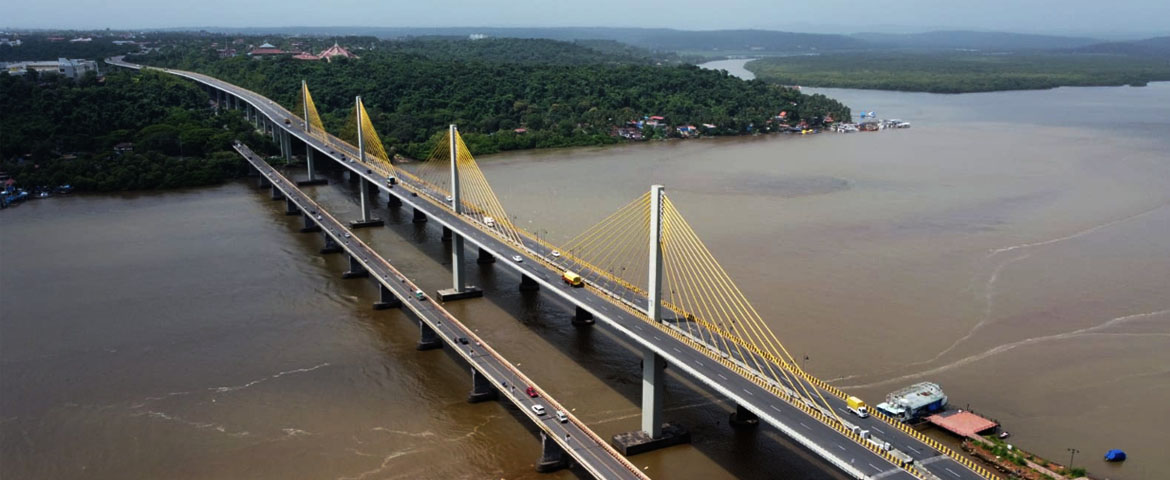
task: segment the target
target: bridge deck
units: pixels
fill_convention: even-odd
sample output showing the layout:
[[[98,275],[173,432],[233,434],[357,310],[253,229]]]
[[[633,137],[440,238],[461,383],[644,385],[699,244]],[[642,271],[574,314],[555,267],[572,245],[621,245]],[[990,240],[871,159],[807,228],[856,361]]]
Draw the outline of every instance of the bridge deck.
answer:
[[[916,478],[872,447],[847,436],[839,428],[814,418],[814,408],[785,399],[783,390],[815,389],[827,399],[836,414],[907,455],[922,471],[921,476],[960,480],[987,478],[987,474],[976,473],[977,465],[961,456],[939,455],[946,448],[901,424],[873,416],[863,419],[849,416],[842,393],[827,384],[806,377],[777,384],[743,366],[752,364],[744,358],[724,358],[667,324],[654,324],[619,298],[636,298],[637,294],[616,295],[615,291],[624,287],[612,284],[596,284],[580,289],[569,288],[560,281],[560,267],[549,261],[552,247],[531,240],[519,245],[500,238],[492,230],[467,218],[458,216],[444,202],[445,193],[429,191],[427,186],[400,179],[400,188],[387,188],[381,166],[353,161],[353,148],[330,136],[320,137],[304,131],[298,121],[285,126],[282,120],[296,116],[261,95],[203,74],[174,70],[163,70],[239,96],[281,128],[358,176],[362,177],[466,239],[470,243],[502,259],[519,255],[534,261],[520,263],[507,261],[501,263],[536,281],[543,289],[589,311],[604,324],[638,344],[656,352],[678,369],[749,410],[845,472],[857,478]],[[112,63],[131,68],[144,68],[116,60]],[[935,459],[928,466],[921,462],[927,459]],[[350,161],[342,160],[343,150]]]
[[[584,468],[597,478],[646,479],[645,475],[536,384],[429,296],[421,300],[416,299],[413,294],[419,288],[386,260],[357,237],[346,236],[348,231],[344,225],[301,191],[294,183],[267,164],[243,144],[235,147],[241,155],[305,214],[309,214],[311,219],[347,253],[357,260],[370,273],[370,277],[391,291],[403,302],[403,306],[427,324],[461,357],[491,382],[495,388]],[[539,417],[530,408],[537,403],[546,407],[547,414]],[[565,424],[557,421],[553,413],[558,410],[565,412],[569,419]],[[524,391],[526,386],[532,386],[541,395],[536,398],[529,398]],[[460,337],[469,339],[466,346],[457,342]]]

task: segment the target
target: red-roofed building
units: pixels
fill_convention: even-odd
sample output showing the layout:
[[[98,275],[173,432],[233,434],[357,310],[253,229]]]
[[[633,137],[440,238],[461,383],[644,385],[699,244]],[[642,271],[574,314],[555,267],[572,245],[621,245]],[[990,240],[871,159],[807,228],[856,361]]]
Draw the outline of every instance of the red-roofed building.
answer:
[[[332,46],[322,52],[316,56],[329,62],[334,57],[341,57],[357,59],[358,57],[336,43]]]
[[[291,53],[282,50],[268,43],[265,43],[249,52],[249,56],[270,56],[285,55]]]
[[[292,57],[292,58],[300,60],[304,60],[315,61],[320,60],[319,56],[306,52],[302,52]]]

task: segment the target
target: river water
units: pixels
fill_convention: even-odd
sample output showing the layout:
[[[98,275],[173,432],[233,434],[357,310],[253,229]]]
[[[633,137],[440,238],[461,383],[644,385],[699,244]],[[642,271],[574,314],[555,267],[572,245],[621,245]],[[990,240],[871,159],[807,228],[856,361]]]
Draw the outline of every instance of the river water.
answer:
[[[1002,421],[1018,445],[1062,462],[1077,447],[1077,463],[1112,479],[1164,478],[1170,474],[1170,426],[1170,141],[1162,139],[1170,114],[1170,83],[1140,88],[1074,88],[951,96],[823,89],[854,108],[913,122],[912,129],[872,133],[711,139],[506,154],[479,158],[508,213],[554,242],[566,240],[659,182],[779,337],[810,371],[876,404],[889,391],[923,379],[941,383],[953,402]],[[295,233],[300,221],[244,181],[213,188],[140,195],[62,197],[28,203],[0,214],[0,478],[571,478],[573,473],[534,474],[539,442],[508,406],[464,402],[471,383],[465,367],[444,352],[416,352],[417,329],[399,311],[371,311],[375,290],[362,280],[340,281],[343,258],[318,256],[319,236]],[[604,437],[638,427],[638,357],[602,328],[581,331],[568,325],[569,307],[543,295],[519,293],[514,275],[491,267],[468,269],[487,297],[448,305]],[[653,476],[664,478],[824,478],[824,465],[770,430],[732,433],[726,426],[727,404],[675,377],[667,394],[668,418],[691,427],[695,443],[633,458]],[[378,209],[389,227],[357,231],[429,291],[447,285],[449,256],[436,226],[415,226],[406,211]],[[355,216],[355,194],[345,179],[334,175],[332,185],[311,192],[342,219]],[[1106,465],[1098,459],[1111,447],[1131,453],[1125,465]]]

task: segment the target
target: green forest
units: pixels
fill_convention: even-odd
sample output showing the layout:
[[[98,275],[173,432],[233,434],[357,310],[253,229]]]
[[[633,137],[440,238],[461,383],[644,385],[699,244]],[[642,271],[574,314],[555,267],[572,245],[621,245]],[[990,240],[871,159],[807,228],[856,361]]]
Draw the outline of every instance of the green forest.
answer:
[[[1055,88],[1061,86],[1111,86],[1126,85],[1145,86],[1148,82],[1170,80],[1170,60],[1114,55],[1043,53],[1012,54],[954,53],[866,52],[858,54],[841,54],[766,58],[747,63],[746,67],[762,80],[785,85],[954,93]]]
[[[654,65],[630,52],[610,56],[574,43],[521,39],[471,40],[417,39],[404,42],[380,41],[354,51],[361,59],[335,59],[332,63],[304,61],[287,58],[221,58],[204,38],[201,46],[189,42],[181,47],[165,49],[127,60],[203,72],[258,92],[295,111],[298,105],[300,81],[305,78],[327,129],[338,134],[350,120],[355,96],[361,95],[372,120],[389,151],[415,158],[428,154],[434,138],[450,124],[456,123],[476,155],[506,150],[605,144],[618,142],[613,129],[646,116],[660,115],[672,126],[714,124],[705,134],[734,135],[768,131],[776,127],[768,122],[781,111],[788,111],[790,121],[814,120],[829,113],[838,118],[850,118],[849,108],[825,96],[811,95],[760,81],[745,81],[718,71],[705,70],[689,65]],[[645,132],[650,137],[678,136],[672,127]],[[258,44],[264,39],[256,38],[244,42]]]
[[[171,188],[215,184],[246,172],[246,165],[231,148],[232,141],[239,138],[261,151],[272,152],[276,147],[271,141],[258,135],[237,111],[217,116],[209,106],[207,94],[193,84],[162,73],[115,72],[101,79],[92,74],[76,81],[56,75],[39,75],[32,73],[22,76],[0,75],[0,133],[0,168],[27,188],[70,184],[82,191],[104,191]],[[133,143],[132,151],[115,152],[115,145]]]

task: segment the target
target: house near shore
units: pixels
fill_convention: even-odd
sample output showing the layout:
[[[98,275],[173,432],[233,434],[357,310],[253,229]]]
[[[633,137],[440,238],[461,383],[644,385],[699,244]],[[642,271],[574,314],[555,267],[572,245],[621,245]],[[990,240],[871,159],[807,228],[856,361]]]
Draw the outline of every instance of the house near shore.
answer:
[[[295,59],[310,61],[324,60],[330,63],[334,57],[341,57],[355,59],[361,58],[335,43],[332,47],[327,48],[320,53],[315,55],[308,52],[302,52],[292,57]]]

